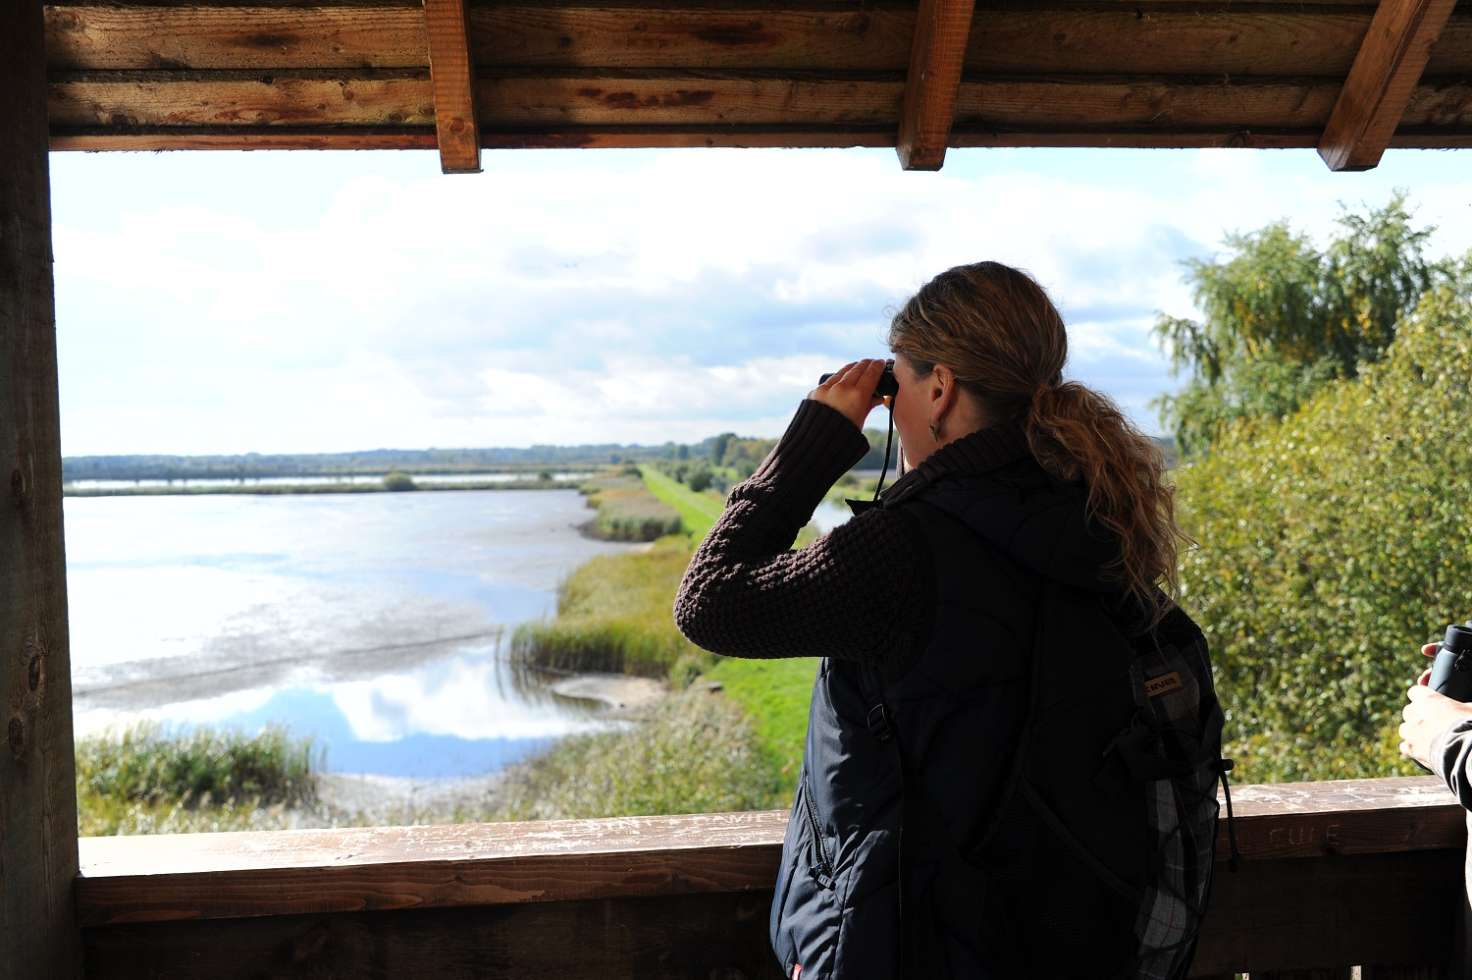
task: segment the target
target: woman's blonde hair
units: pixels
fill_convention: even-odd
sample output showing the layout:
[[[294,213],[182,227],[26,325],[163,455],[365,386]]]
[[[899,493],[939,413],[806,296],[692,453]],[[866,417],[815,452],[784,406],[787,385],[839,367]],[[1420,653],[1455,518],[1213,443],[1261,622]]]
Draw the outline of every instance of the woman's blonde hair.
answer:
[[[1087,486],[1089,515],[1118,539],[1121,554],[1109,571],[1156,619],[1166,611],[1165,595],[1177,595],[1176,545],[1185,538],[1175,523],[1173,489],[1166,481],[1163,454],[1153,441],[1141,433],[1111,400],[1081,384],[1061,380],[1068,344],[1063,319],[1041,286],[1026,273],[996,262],[982,262],[948,269],[923,286],[893,318],[888,339],[893,352],[904,355],[918,374],[928,375],[938,363],[952,368],[961,387],[975,397],[994,424],[1011,418],[1021,423],[1035,459],[1047,471],[1063,481],[1081,481]]]

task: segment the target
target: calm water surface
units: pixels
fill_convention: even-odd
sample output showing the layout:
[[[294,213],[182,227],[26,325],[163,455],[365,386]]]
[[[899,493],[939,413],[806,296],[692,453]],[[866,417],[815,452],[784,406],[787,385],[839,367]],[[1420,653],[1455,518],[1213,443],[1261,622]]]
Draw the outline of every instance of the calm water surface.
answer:
[[[328,770],[422,777],[479,774],[496,770],[568,734],[607,726],[595,705],[554,695],[507,663],[501,648],[515,624],[552,614],[559,581],[588,558],[629,548],[585,539],[575,528],[591,515],[575,490],[356,495],[67,498],[64,502],[76,725],[79,736],[146,718],[170,725],[209,724],[253,729],[275,722],[326,745]]]

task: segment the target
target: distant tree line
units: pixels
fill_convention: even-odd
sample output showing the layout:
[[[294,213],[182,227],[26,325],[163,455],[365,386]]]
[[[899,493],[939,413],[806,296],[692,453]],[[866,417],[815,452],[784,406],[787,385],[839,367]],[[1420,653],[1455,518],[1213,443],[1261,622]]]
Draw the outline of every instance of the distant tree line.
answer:
[[[407,474],[509,471],[592,468],[605,465],[658,459],[663,456],[663,447],[616,444],[568,446],[541,445],[525,448],[389,450],[385,449],[339,453],[200,455],[105,455],[64,457],[63,480],[142,480],[245,479],[265,477],[379,475],[396,470]]]

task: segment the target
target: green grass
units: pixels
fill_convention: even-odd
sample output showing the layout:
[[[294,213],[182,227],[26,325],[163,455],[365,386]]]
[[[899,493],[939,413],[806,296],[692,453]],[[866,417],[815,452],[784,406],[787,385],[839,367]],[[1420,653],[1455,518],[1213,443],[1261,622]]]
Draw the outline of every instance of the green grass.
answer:
[[[818,662],[816,658],[773,660],[749,660],[722,657],[705,675],[707,679],[720,682],[728,696],[737,703],[752,720],[764,758],[781,788],[779,800],[773,805],[784,805],[789,801],[802,759],[810,700]]]
[[[608,671],[666,678],[683,659],[682,676],[689,678],[691,660],[712,660],[688,642],[674,625],[672,610],[675,595],[691,554],[685,539],[672,535],[655,543],[648,551],[596,557],[578,568],[560,587],[557,616],[549,622],[522,624],[512,635],[511,654],[518,661],[537,668],[567,671]]]
[[[775,778],[780,781],[782,799],[789,799],[802,757],[811,691],[817,668],[815,657],[777,661],[719,658],[704,676],[722,684],[727,695],[739,705],[752,720],[761,752]],[[724,505],[717,493],[698,493],[651,467],[641,467],[641,472],[652,493],[679,511],[686,526],[697,539],[703,539],[718,518]],[[809,525],[799,536],[796,545],[803,546],[819,536]]]
[[[748,720],[768,789],[762,805],[779,806],[789,799],[802,756],[809,701],[817,663],[815,659],[772,661],[718,658],[693,646],[676,630],[672,614],[673,601],[693,547],[683,536],[660,539],[649,552],[595,558],[575,571],[560,589],[557,617],[550,622],[524,625],[512,636],[512,655],[531,666],[571,671],[599,670],[667,677],[680,689],[698,674],[721,684],[728,699]],[[694,541],[705,537],[724,507],[719,493],[693,491],[652,467],[641,467],[641,475],[650,492],[676,511]],[[798,538],[799,547],[817,537],[809,527]],[[557,765],[572,767],[571,760]]]
[[[719,517],[724,506],[724,495],[711,491],[695,491],[653,467],[641,466],[640,471],[646,487],[659,500],[679,513],[686,533],[695,541],[703,540]]]
[[[97,835],[253,829],[274,826],[273,816],[290,807],[309,807],[316,802],[315,777],[323,758],[310,739],[294,739],[281,729],[269,728],[255,735],[201,728],[178,734],[167,734],[156,725],[140,724],[111,734],[81,739],[75,749],[80,834]]]
[[[662,703],[648,720],[631,730],[570,737],[540,756],[509,771],[494,795],[488,818],[504,820],[553,819],[758,809],[772,805],[777,790],[748,718],[728,700],[695,688]]]

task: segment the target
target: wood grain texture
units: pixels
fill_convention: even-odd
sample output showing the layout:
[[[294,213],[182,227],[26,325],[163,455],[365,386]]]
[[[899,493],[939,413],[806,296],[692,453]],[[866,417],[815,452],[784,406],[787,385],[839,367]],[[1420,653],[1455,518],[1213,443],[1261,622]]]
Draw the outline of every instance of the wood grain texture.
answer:
[[[1255,979],[1264,971],[1343,969],[1366,962],[1436,967],[1450,958],[1462,887],[1462,853],[1453,849],[1402,853],[1243,862],[1236,873],[1219,868],[1192,972],[1196,976],[1249,971]]]
[[[765,937],[771,892],[575,902],[485,908],[168,923],[88,929],[85,933],[88,977],[97,980],[166,980],[284,978],[375,980],[430,978],[437,980],[569,980],[574,977],[612,980],[783,980]]]
[[[1407,114],[1409,103],[1430,57],[1430,53],[1457,0],[1382,0],[1339,96],[1317,150],[1331,170],[1365,170],[1376,166],[1398,125]]]
[[[481,169],[473,69],[468,38],[466,0],[424,0],[437,139],[443,173],[479,173]]]
[[[745,892],[568,901],[499,906],[123,924],[85,929],[88,975],[102,980],[175,977],[384,978],[420,976],[461,980],[485,977],[547,978],[598,977],[610,980],[780,978],[765,937],[770,886]],[[1460,855],[1449,850],[1401,854],[1254,862],[1219,878],[1192,976],[1201,980],[1235,973],[1336,968],[1365,960],[1429,968],[1446,956],[1451,937],[1445,932],[1460,885]]]
[[[84,874],[78,885],[79,915],[87,923],[537,902],[747,890],[771,885],[786,817],[782,812],[441,827],[367,828],[335,831],[84,839]]]
[[[0,749],[0,976],[66,978],[80,974],[80,937],[74,921],[72,884],[78,867],[77,824],[62,517],[57,365],[49,186],[43,19],[39,4],[19,2],[0,5],[0,267],[0,650],[0,723],[6,738]]]
[[[966,55],[975,0],[920,0],[909,61],[896,146],[902,167],[907,170],[938,170],[942,167],[957,106],[957,97]]]
[[[482,148],[513,149],[555,148],[890,147],[893,143],[892,127],[751,127],[726,125],[718,128],[697,126],[554,126],[481,131]],[[123,129],[78,127],[53,130],[51,149],[61,151],[142,151],[228,149],[332,149],[343,150],[436,149],[433,128],[353,127],[305,129],[285,126],[250,130],[226,127],[140,127]],[[1321,132],[1317,129],[1294,130],[1207,128],[1170,132],[1131,128],[1015,130],[973,129],[952,129],[952,147],[973,147],[1300,148],[1316,147]],[[1391,147],[1413,149],[1472,149],[1472,132],[1404,129],[1392,141]]]
[[[815,9],[757,6],[658,8],[497,3],[473,5],[469,11],[473,61],[479,67],[748,69],[820,71],[905,71],[915,28],[915,8],[874,6]],[[1205,5],[1195,2],[1151,2],[1127,5],[1110,2],[1049,7],[993,6],[973,21],[964,67],[970,73],[1156,74],[1319,77],[1340,81],[1346,76],[1370,24],[1374,7]],[[426,41],[423,16],[406,6],[110,5],[91,3],[46,7],[48,64],[52,71],[194,69],[321,69],[425,67]],[[1433,76],[1472,72],[1472,13],[1451,16],[1425,70]]]
[[[507,904],[740,891],[767,888],[774,876],[787,814],[772,812],[509,824],[82,839],[82,877],[77,888],[78,914],[85,924]],[[1417,852],[1462,847],[1466,835],[1461,810],[1431,778],[1240,788],[1235,795],[1238,844],[1245,862],[1308,860],[1322,857]],[[1228,847],[1224,823],[1217,851],[1224,860]]]
[[[46,7],[48,65],[52,71],[111,70],[421,68],[428,67],[424,12],[416,6],[375,7],[183,6],[84,5]]]
[[[750,72],[593,71],[592,70],[480,71],[476,89],[481,130],[582,126],[751,126],[815,130],[893,126],[900,110],[905,84],[895,73],[805,74]],[[265,75],[247,72],[102,72],[54,75],[49,104],[53,133],[86,129],[117,132],[152,127],[410,127],[434,125],[434,105],[428,73],[420,68],[355,72],[284,71]],[[1216,79],[1038,76],[1026,78],[971,77],[961,82],[955,105],[955,129],[973,132],[1062,132],[1157,131],[1162,141],[1198,130],[1318,130],[1327,120],[1339,88],[1331,82],[1286,78],[1235,82]],[[1411,138],[1459,137],[1472,131],[1472,78],[1430,79],[1416,89],[1405,112],[1403,127]]]
[[[434,103],[427,69],[377,71],[351,75],[317,72],[297,72],[276,74],[171,72],[143,73],[105,73],[54,77],[50,89],[49,109],[53,129],[100,127],[115,130],[141,126],[228,125],[241,127],[379,125],[434,125]]]

